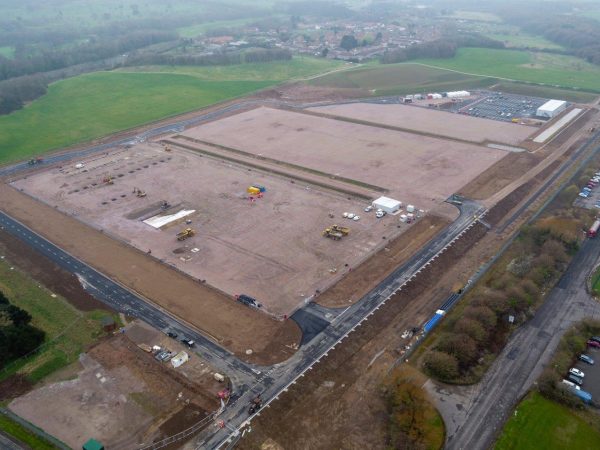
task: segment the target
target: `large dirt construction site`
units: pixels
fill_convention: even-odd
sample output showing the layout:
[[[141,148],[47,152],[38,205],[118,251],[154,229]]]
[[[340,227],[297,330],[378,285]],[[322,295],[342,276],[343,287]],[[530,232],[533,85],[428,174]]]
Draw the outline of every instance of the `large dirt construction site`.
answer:
[[[237,354],[251,348],[259,361],[268,364],[289,356],[298,340],[299,329],[273,320],[232,300],[232,295],[244,293],[258,299],[264,310],[277,318],[289,315],[318,293],[330,305],[344,305],[357,299],[338,283],[351,283],[350,273],[410,227],[418,231],[421,224],[402,224],[394,214],[380,219],[362,209],[383,194],[416,206],[419,215],[439,215],[445,220],[455,220],[458,210],[444,201],[510,153],[474,143],[482,133],[468,134],[468,127],[462,140],[369,124],[360,124],[307,112],[261,107],[191,128],[157,142],[138,143],[130,148],[117,148],[60,166],[41,169],[2,187],[1,208],[67,250],[191,324]],[[350,227],[350,234],[338,242],[322,237],[322,229],[333,224]],[[261,198],[250,198],[246,188],[256,183],[267,188]],[[196,234],[183,241],[177,240],[176,234],[189,226]],[[342,218],[342,212],[359,213],[359,222]],[[487,134],[497,122],[485,121]],[[410,256],[399,250],[398,255]]]

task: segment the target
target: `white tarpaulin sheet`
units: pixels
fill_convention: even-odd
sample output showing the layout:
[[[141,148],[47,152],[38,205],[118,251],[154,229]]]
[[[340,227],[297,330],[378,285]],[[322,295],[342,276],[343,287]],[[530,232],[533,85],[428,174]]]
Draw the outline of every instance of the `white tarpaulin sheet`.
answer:
[[[171,364],[172,364],[174,368],[176,368],[180,366],[189,360],[189,355],[184,351],[180,351],[176,356],[171,359]]]
[[[157,229],[162,227],[172,222],[187,216],[195,212],[195,210],[181,210],[175,214],[165,215],[157,215],[143,221],[145,223]]]

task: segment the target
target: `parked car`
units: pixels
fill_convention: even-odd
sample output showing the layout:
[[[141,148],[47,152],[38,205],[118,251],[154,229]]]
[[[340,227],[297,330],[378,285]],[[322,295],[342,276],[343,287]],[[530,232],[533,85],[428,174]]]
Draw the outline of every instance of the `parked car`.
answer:
[[[585,198],[589,197],[589,194],[588,193],[584,191],[585,192],[580,192],[578,195],[581,197]]]
[[[600,342],[598,342],[594,340],[589,340],[588,339],[587,344],[589,347],[600,348]]]
[[[571,368],[570,370],[569,368],[569,373],[573,374],[574,375],[579,377],[584,378],[585,376],[584,372],[576,368]]]
[[[364,210],[365,212],[369,212],[372,211],[373,207],[374,206],[367,206]]]
[[[182,338],[181,341],[183,343],[189,347],[190,348],[194,347],[195,343],[193,340],[185,338]]]
[[[600,336],[594,336],[590,338],[590,340],[595,341],[600,343]]]
[[[581,354],[578,359],[590,365],[594,365],[594,359],[589,356],[585,354]]]
[[[169,337],[174,339],[177,338],[177,333],[176,333],[173,331],[168,331],[167,330],[166,335]]]
[[[582,389],[577,385],[571,381],[564,379],[562,381],[563,385],[564,384],[571,388],[573,388],[577,390],[578,390]]]
[[[569,374],[567,378],[567,380],[568,380],[580,386],[583,384],[583,378],[577,376],[572,374]]]

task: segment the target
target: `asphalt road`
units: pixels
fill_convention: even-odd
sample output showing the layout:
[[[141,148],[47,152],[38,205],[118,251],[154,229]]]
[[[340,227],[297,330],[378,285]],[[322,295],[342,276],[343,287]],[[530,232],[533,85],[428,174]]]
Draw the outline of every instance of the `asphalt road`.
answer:
[[[590,297],[586,290],[586,277],[600,258],[600,239],[585,241],[569,268],[532,319],[517,330],[482,381],[475,387],[440,388],[429,385],[428,389],[433,395],[447,427],[446,450],[483,450],[491,447],[503,425],[520,399],[531,387],[551,358],[564,332],[574,323],[586,317],[600,318],[600,305]]]
[[[0,434],[0,449],[7,450],[24,450],[25,448],[18,444],[13,441],[1,433]]]

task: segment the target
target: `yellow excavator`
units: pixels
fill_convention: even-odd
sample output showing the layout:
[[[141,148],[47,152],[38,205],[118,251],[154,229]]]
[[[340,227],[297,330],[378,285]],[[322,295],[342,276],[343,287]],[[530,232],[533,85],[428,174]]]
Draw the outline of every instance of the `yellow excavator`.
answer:
[[[181,231],[182,232],[177,233],[177,239],[178,241],[182,241],[186,239],[195,235],[195,230],[194,230],[191,228],[187,228]]]

